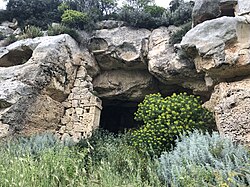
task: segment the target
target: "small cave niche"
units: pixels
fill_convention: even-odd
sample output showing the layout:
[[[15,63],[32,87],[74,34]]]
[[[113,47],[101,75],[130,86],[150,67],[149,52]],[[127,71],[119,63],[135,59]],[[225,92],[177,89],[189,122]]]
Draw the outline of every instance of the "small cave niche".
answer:
[[[140,124],[140,122],[135,121],[134,118],[134,114],[137,110],[138,102],[123,101],[111,100],[103,100],[103,107],[101,115],[100,123],[100,127],[103,129],[110,131],[108,132],[118,133],[122,133],[130,129],[137,128]]]
[[[23,64],[27,62],[32,56],[33,52],[34,51],[29,48],[30,47],[24,46],[23,45],[22,50],[14,50],[10,51],[1,58],[0,59],[0,67],[9,67]]]
[[[221,12],[220,17],[225,16],[231,17],[235,17],[235,5],[234,4],[230,4],[228,5],[224,5],[223,7],[223,4],[220,8]]]
[[[107,41],[101,38],[91,38],[89,42],[89,50],[95,53],[104,51],[108,49],[108,45]]]

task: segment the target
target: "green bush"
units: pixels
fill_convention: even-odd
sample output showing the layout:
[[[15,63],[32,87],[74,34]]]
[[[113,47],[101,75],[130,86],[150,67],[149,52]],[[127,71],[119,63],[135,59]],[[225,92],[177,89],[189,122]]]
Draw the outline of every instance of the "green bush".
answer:
[[[154,150],[154,152],[158,154],[162,152],[163,150],[170,149],[173,144],[175,139],[184,132],[188,131],[192,131],[194,129],[204,129],[211,128],[209,125],[213,125],[214,123],[213,115],[201,106],[201,102],[198,97],[184,93],[178,94],[174,94],[165,98],[164,98],[159,94],[153,94],[146,96],[143,102],[138,105],[138,109],[135,115],[135,120],[142,121],[144,125],[142,125],[139,129],[132,131],[132,144],[140,149],[149,148]]]
[[[250,186],[250,155],[249,150],[242,146],[234,144],[230,139],[222,138],[217,132],[203,134],[196,130],[195,132],[181,138],[181,141],[177,139],[176,148],[171,152],[162,154],[160,158],[160,172],[164,180],[171,186],[178,186],[182,187],[191,186],[197,187],[202,186],[223,186],[227,187]]]
[[[86,13],[85,15],[85,13],[74,10],[65,10],[61,18],[62,18],[62,23],[70,27],[79,28],[84,28],[84,26],[88,21],[88,17]]]
[[[41,28],[34,26],[28,26],[30,25],[26,26],[24,29],[24,33],[20,36],[20,40],[21,39],[31,38],[40,37],[44,35],[41,29]]]
[[[54,26],[50,25],[48,27],[48,32],[47,32],[49,36],[53,36],[63,34],[67,34],[71,36],[73,38],[79,43],[82,41],[80,41],[80,37],[79,35],[75,29],[72,29],[68,27],[61,24],[56,24],[58,25],[52,25]]]
[[[175,45],[173,44],[180,43],[183,37],[191,28],[192,24],[191,22],[190,22],[186,24],[182,26],[181,25],[181,29],[173,33],[170,37],[170,44]]]

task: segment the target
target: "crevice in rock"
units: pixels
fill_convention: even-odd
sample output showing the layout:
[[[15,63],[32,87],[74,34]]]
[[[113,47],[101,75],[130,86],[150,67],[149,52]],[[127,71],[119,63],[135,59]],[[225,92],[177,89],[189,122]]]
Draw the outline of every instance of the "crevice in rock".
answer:
[[[32,56],[33,52],[29,47],[25,46],[23,46],[21,50],[19,49],[10,51],[1,58],[0,59],[0,67],[9,67],[23,64],[27,62]]]

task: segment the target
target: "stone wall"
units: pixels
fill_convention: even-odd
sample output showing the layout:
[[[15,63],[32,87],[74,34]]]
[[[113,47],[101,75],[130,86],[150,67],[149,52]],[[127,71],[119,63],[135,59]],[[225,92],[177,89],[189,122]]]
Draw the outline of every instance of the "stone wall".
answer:
[[[86,69],[82,66],[80,66],[77,73],[73,89],[66,100],[63,104],[65,108],[65,113],[61,121],[62,125],[57,133],[62,140],[71,139],[75,142],[77,142],[81,139],[90,136],[93,130],[99,127],[100,118],[102,107],[102,103],[100,99],[91,93],[93,90],[91,81],[92,79],[87,73]]]

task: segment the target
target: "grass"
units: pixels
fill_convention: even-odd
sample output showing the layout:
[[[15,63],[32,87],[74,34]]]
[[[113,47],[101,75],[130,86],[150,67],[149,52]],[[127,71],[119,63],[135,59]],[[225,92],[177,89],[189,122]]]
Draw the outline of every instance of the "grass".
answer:
[[[96,140],[91,139],[84,141],[77,145],[64,145],[60,143],[51,135],[45,135],[33,137],[29,139],[22,138],[14,141],[8,142],[1,146],[0,151],[1,156],[0,163],[0,187],[19,186],[54,187],[55,186],[79,186],[90,187],[135,186],[162,186],[157,173],[157,161],[146,156],[141,155],[127,144],[124,136],[113,137],[115,135],[107,134],[99,136]],[[102,136],[107,139],[101,139]]]
[[[163,153],[159,160],[144,150],[137,150],[128,143],[131,138],[129,134],[121,135],[116,135],[101,131],[96,131],[90,139],[83,140],[77,144],[69,142],[60,143],[52,134],[39,135],[28,138],[20,138],[2,143],[0,146],[0,187],[70,187],[154,187],[169,186],[173,187],[186,186],[221,186],[230,187],[247,186],[249,183],[248,179],[250,175],[249,167],[250,163],[249,156],[250,152],[242,146],[237,147],[228,140],[223,139],[218,134],[214,134],[211,138],[209,134],[203,135],[196,132],[178,141],[176,147],[171,151],[167,153]],[[240,172],[241,175],[239,179],[232,171],[240,171],[233,168],[238,167],[245,170]],[[216,165],[212,165],[211,157],[216,161]],[[244,162],[237,161],[243,157]],[[224,169],[218,167],[225,165]]]

